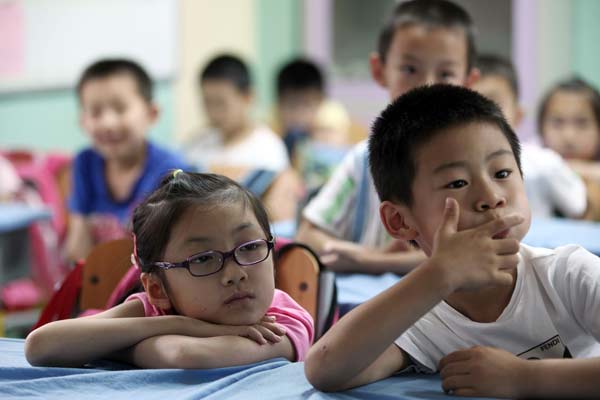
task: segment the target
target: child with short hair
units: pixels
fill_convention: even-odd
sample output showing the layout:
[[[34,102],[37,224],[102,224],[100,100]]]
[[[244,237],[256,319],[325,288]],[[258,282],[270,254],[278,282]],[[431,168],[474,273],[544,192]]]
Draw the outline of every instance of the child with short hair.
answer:
[[[587,203],[587,192],[583,181],[554,150],[524,143],[522,147],[522,155],[521,159],[524,176],[525,187],[532,212],[535,217],[548,218],[558,214],[565,217],[574,218],[581,218],[586,211]],[[519,103],[519,90],[517,74],[511,62],[503,57],[488,54],[478,56],[476,64],[481,76],[472,88],[497,103],[502,111],[507,121],[516,131],[525,113]]]
[[[159,111],[152,99],[152,81],[146,71],[135,62],[125,59],[104,59],[96,62],[86,68],[79,80],[77,90],[80,106],[80,122],[83,129],[92,139],[92,147],[81,151],[75,158],[72,165],[72,190],[69,202],[70,217],[65,247],[67,258],[73,261],[85,258],[95,244],[120,237],[126,234],[130,215],[136,204],[157,187],[163,174],[174,168],[185,168],[186,164],[179,156],[149,141],[146,134],[158,118]]]
[[[266,126],[256,124],[251,118],[251,109],[253,101],[252,84],[249,69],[241,59],[232,55],[224,54],[214,58],[203,68],[199,76],[199,82],[206,112],[210,126],[209,130],[197,133],[183,148],[187,160],[199,170],[217,172],[228,168],[246,171],[254,169],[264,169],[280,173],[289,167],[289,160],[282,140]]]
[[[324,264],[334,271],[363,272],[377,274],[385,272],[407,273],[424,259],[421,251],[412,251],[403,241],[391,240],[376,216],[379,202],[372,178],[368,170],[367,143],[363,141],[355,146],[345,158],[329,180],[303,211],[303,217],[296,238],[312,247],[319,253]],[[458,5],[445,0],[415,0],[398,3],[389,20],[380,33],[377,53],[372,54],[369,60],[373,79],[387,90],[392,100],[411,89],[429,83],[447,83],[469,86],[477,79],[478,73],[474,66],[475,52],[473,25],[469,14]]]
[[[416,241],[429,258],[394,286],[353,310],[336,324],[312,347],[304,366],[308,380],[320,390],[342,390],[385,378],[402,371],[440,372],[444,391],[455,395],[512,398],[548,398],[599,397],[600,389],[597,380],[600,370],[600,259],[577,245],[562,246],[554,250],[530,247],[519,243],[530,227],[531,214],[526,197],[521,170],[519,140],[497,106],[485,97],[468,89],[449,85],[435,85],[416,89],[402,96],[384,110],[374,124],[369,144],[370,166],[381,201],[379,216],[392,237]]]
[[[290,360],[303,360],[314,336],[313,320],[308,313],[285,293],[274,288],[274,276],[272,252],[274,243],[266,212],[256,197],[233,181],[221,175],[189,173],[178,170],[166,177],[159,188],[135,209],[133,219],[134,253],[131,258],[142,272],[141,276],[144,292],[132,295],[122,304],[94,316],[52,322],[33,331],[26,339],[26,358],[33,365],[58,366],[78,366],[102,358],[117,358],[145,368],[213,368],[252,363],[275,357],[284,357]]]
[[[559,153],[568,161],[572,168],[580,174],[586,183],[589,203],[585,218],[600,221],[600,95],[599,91],[581,78],[573,78],[558,83],[548,91],[541,103],[538,116],[538,128],[545,145]]]

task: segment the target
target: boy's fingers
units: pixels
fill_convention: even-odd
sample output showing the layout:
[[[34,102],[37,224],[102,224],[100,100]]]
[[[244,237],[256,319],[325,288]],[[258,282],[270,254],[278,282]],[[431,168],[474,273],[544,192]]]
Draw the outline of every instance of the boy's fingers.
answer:
[[[518,253],[520,249],[520,244],[518,240],[510,238],[505,239],[499,239],[494,241],[496,248],[496,254],[501,255],[510,255]]]
[[[469,360],[471,357],[471,353],[469,349],[465,349],[463,350],[458,350],[449,354],[441,359],[438,368],[440,370],[444,368],[448,364],[456,362]]]
[[[458,202],[454,198],[450,198],[446,198],[444,211],[441,224],[440,225],[440,231],[447,233],[455,233],[457,230],[460,211]]]
[[[506,230],[522,223],[524,219],[521,215],[515,214],[510,215],[495,219],[486,223],[482,225],[478,228],[485,232],[490,236],[500,233]]]

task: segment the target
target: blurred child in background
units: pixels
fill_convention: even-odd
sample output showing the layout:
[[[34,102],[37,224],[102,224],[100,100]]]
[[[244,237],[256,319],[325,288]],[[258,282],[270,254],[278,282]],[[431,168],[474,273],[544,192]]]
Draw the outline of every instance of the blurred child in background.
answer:
[[[289,160],[282,140],[266,126],[257,124],[252,118],[251,113],[253,102],[252,83],[248,66],[239,58],[232,55],[220,55],[211,60],[202,70],[199,77],[199,83],[206,113],[210,126],[207,130],[197,133],[185,146],[184,150],[187,160],[199,170],[205,170],[223,173],[233,178],[240,179],[247,170],[260,169],[281,172],[289,167]],[[230,172],[239,168],[239,173]]]
[[[522,144],[522,165],[524,176],[525,187],[534,217],[550,217],[558,213],[562,216],[573,218],[581,218],[585,213],[587,204],[586,189],[582,180],[556,152],[550,149],[545,149],[529,144]],[[507,121],[516,131],[525,113],[519,103],[519,88],[517,74],[511,62],[501,57],[493,55],[480,55],[477,61],[477,66],[481,74],[480,78],[472,88],[497,103],[500,107]]]
[[[303,211],[303,219],[298,230],[297,240],[307,243],[319,253],[323,262],[333,270],[343,272],[360,272],[374,274],[386,272],[407,273],[419,264],[424,258],[422,251],[413,251],[405,241],[391,239],[379,219],[379,201],[368,166],[367,143],[363,141],[352,148],[328,181]],[[398,4],[380,33],[377,52],[372,54],[369,60],[373,79],[387,91],[391,100],[416,87],[428,84],[441,83],[470,86],[479,76],[474,66],[475,56],[474,34],[471,18],[465,10],[451,2],[443,0],[428,1],[409,1]]]
[[[559,83],[549,90],[541,103],[538,116],[538,128],[545,145],[562,155],[569,163],[573,169],[579,173],[586,183],[588,191],[588,207],[584,218],[600,221],[600,93],[593,87],[582,79],[574,78]]]
[[[72,191],[69,201],[70,216],[66,244],[66,254],[69,260],[75,261],[85,257],[96,243],[124,236],[133,208],[158,186],[161,176],[169,170],[187,167],[182,159],[147,140],[148,132],[157,119],[160,112],[152,99],[152,81],[146,71],[139,65],[132,61],[124,59],[105,59],[90,65],[83,73],[77,86],[80,105],[80,120],[82,128],[91,138],[92,146],[79,153],[73,161],[72,172],[73,176]]]

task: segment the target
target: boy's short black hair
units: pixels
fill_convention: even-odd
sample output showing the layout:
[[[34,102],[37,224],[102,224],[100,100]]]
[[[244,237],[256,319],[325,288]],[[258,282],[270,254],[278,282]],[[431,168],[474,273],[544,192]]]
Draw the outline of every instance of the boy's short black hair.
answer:
[[[521,174],[520,147],[518,138],[503,116],[502,112],[495,103],[476,92],[462,87],[443,84],[438,84],[414,89],[401,96],[389,105],[374,122],[369,142],[369,158],[371,173],[381,201],[389,200],[400,202],[408,206],[413,205],[412,186],[417,172],[416,157],[417,151],[443,130],[456,126],[473,122],[486,122],[498,127],[507,139],[511,147]]]
[[[385,25],[379,36],[378,47],[379,56],[382,62],[386,62],[387,54],[391,45],[394,35],[398,28],[408,25],[424,25],[428,27],[457,28],[464,30],[467,43],[467,69],[468,71],[473,67],[476,55],[475,38],[475,32],[472,20],[470,16],[463,8],[456,4],[446,0],[412,0],[398,4],[395,8],[391,17]]]
[[[598,127],[600,127],[600,94],[596,88],[580,77],[572,77],[572,78],[559,82],[548,91],[544,96],[540,104],[537,121],[538,125],[538,132],[543,136],[543,121],[545,118],[549,101],[554,94],[560,91],[565,91],[569,92],[582,93],[587,95],[594,114],[595,119]]]
[[[289,62],[282,67],[278,73],[277,78],[277,96],[281,99],[285,92],[292,91],[299,91],[313,89],[317,91],[321,94],[324,94],[324,77],[319,67],[314,62],[302,58],[298,58]]]
[[[202,70],[199,77],[199,83],[201,84],[208,80],[223,80],[228,81],[234,85],[241,93],[249,93],[252,84],[249,69],[245,62],[239,57],[229,54],[222,54],[212,59]]]
[[[481,77],[484,77],[494,75],[498,76],[505,80],[509,85],[513,94],[515,99],[519,99],[519,87],[517,75],[514,66],[510,60],[497,55],[488,54],[484,54],[477,57],[476,66],[481,73]]]
[[[95,62],[87,67],[82,74],[76,87],[78,96],[81,97],[81,92],[85,84],[90,81],[96,79],[102,79],[113,75],[122,74],[129,74],[135,81],[138,87],[139,93],[146,102],[151,103],[152,99],[153,84],[149,75],[141,65],[129,59],[103,59]]]

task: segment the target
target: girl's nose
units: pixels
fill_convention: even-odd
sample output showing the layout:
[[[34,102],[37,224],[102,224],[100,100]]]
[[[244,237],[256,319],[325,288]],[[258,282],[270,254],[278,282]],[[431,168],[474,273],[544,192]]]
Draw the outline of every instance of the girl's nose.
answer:
[[[245,267],[238,265],[232,257],[225,261],[225,265],[222,272],[221,279],[222,284],[226,286],[236,285],[240,282],[246,280],[248,277]]]

